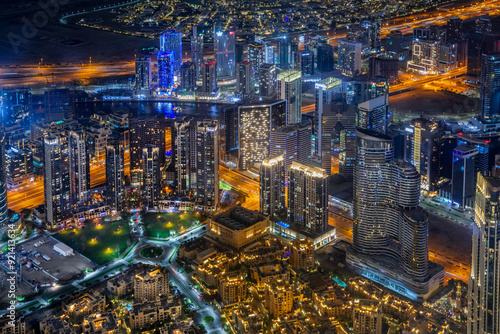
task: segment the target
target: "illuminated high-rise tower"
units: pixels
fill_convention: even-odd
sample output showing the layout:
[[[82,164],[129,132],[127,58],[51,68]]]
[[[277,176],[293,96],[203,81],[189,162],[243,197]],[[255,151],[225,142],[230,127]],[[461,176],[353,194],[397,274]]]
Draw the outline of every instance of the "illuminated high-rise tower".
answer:
[[[160,36],[160,51],[167,52],[172,52],[174,74],[178,76],[182,62],[182,33],[177,33],[174,29],[170,29],[163,32]]]
[[[414,166],[406,162],[394,161],[394,146],[391,138],[368,130],[357,130],[356,135],[356,158],[354,171],[353,230],[353,240],[352,247],[348,249],[346,258],[349,268],[414,300],[427,300],[444,282],[444,268],[428,260],[428,217],[426,211],[419,207],[420,201],[420,176]]]
[[[143,182],[142,186],[144,202],[147,209],[152,209],[159,206],[161,191],[161,176],[160,153],[159,147],[148,143],[142,150],[142,161],[143,165],[142,169],[143,173]]]
[[[202,33],[198,28],[198,26],[194,26],[192,31],[191,44],[191,61],[194,65],[196,69],[196,79],[200,81],[201,75],[201,69],[203,61],[203,39],[204,37]]]
[[[480,112],[481,120],[484,124],[485,129],[498,127],[498,125],[493,123],[500,123],[500,53],[487,53],[482,55],[481,62],[480,107]]]
[[[124,149],[123,145],[119,140],[111,139],[106,147],[106,191],[105,189],[106,202],[110,209],[119,212],[124,209],[125,194],[124,153]]]
[[[315,233],[320,233],[325,231],[328,225],[328,176],[324,169],[306,164],[296,162],[292,162],[289,172],[288,195],[288,219],[299,226],[308,231]]]
[[[135,89],[140,90],[149,90],[151,85],[152,78],[151,65],[151,58],[145,57],[141,58],[137,58],[135,62]]]
[[[278,74],[277,78],[278,86],[278,98],[287,100],[288,104],[287,120],[287,124],[299,123],[301,121],[302,117],[301,109],[302,105],[302,79],[301,72],[296,70],[288,70],[282,72]]]
[[[467,334],[494,334],[500,332],[500,289],[500,228],[498,213],[500,209],[500,180],[498,176],[490,177],[478,173],[477,178],[475,206],[475,217],[473,227],[471,273],[469,278],[468,297],[468,311]]]
[[[235,29],[222,23],[219,22],[214,25],[214,55],[217,67],[217,80],[227,80],[234,79],[236,75],[236,38]]]
[[[174,81],[174,60],[172,52],[159,51],[157,57],[158,82],[158,88],[161,90],[167,90],[173,87]]]
[[[272,216],[284,212],[286,206],[285,203],[285,168],[283,155],[278,155],[263,160],[260,169],[260,212],[265,215]]]

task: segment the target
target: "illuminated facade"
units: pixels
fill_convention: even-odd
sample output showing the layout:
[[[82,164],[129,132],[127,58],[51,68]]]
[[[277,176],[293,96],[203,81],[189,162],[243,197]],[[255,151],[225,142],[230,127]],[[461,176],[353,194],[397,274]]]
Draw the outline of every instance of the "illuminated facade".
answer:
[[[275,318],[278,318],[290,313],[293,308],[293,303],[294,295],[292,289],[288,281],[279,280],[273,283],[265,285],[265,304],[266,308],[271,316]]]
[[[271,132],[271,142],[270,155],[274,156],[282,154],[284,158],[285,174],[285,181],[288,181],[288,173],[292,162],[309,163],[311,160],[312,134],[312,126],[310,121],[308,120],[302,122],[289,125]]]
[[[269,219],[257,212],[243,208],[238,205],[227,210],[219,214],[212,218],[209,218],[207,230],[207,236],[212,239],[232,247],[239,249],[254,242],[264,236],[267,230]]]
[[[158,88],[161,90],[166,90],[171,89],[174,83],[174,60],[172,52],[159,51],[157,57],[158,82]]]
[[[183,121],[175,123],[176,131],[176,158],[175,163],[177,186],[177,191],[180,196],[187,196],[194,193],[195,203],[205,209],[215,209],[218,203],[219,185],[219,166],[218,162],[219,150],[219,127],[218,122],[211,120],[198,120],[188,119]]]
[[[368,46],[369,44],[370,49],[375,50],[379,48],[381,44],[381,30],[382,22],[380,21],[376,21],[365,19],[364,20],[360,20],[360,27],[364,28],[365,30],[365,34],[367,38]]]
[[[413,42],[412,60],[409,61],[407,66],[409,70],[413,70],[422,74],[439,74],[439,64],[440,42],[438,41],[422,39],[415,39]]]
[[[294,70],[288,70],[282,72],[277,75],[278,91],[278,98],[282,99],[286,99],[288,103],[287,118],[287,124],[299,123],[301,121],[302,117],[301,109],[302,105],[302,76],[300,71]]]
[[[316,233],[320,233],[326,230],[328,223],[328,187],[327,174],[325,170],[321,168],[294,162],[293,161],[289,171],[288,198],[288,220],[293,223],[300,226],[304,229]]]
[[[201,92],[206,93],[212,93],[217,91],[217,77],[218,79],[217,73],[216,62],[212,60],[213,61],[207,61],[202,64],[201,72],[202,80]]]
[[[339,40],[338,45],[338,57],[337,68],[341,71],[343,75],[348,76],[353,76],[361,74],[361,61],[362,47],[362,43],[352,41],[344,40]]]
[[[247,105],[238,106],[238,119],[239,163],[239,168],[244,170],[248,168],[248,164],[259,164],[270,155],[271,131],[278,129],[286,125],[287,102],[283,100],[267,103],[263,102]]]
[[[180,76],[180,89],[182,89],[188,91],[194,91],[196,88],[197,73],[196,64],[193,62],[184,62],[181,67]]]
[[[420,176],[413,165],[407,163],[394,161],[394,149],[392,139],[383,135],[365,130],[358,130],[356,134],[357,142],[357,150],[354,174],[353,229],[353,242],[346,258],[349,266],[359,273],[413,299],[426,299],[445,282],[443,267],[428,261],[428,215],[420,206]]]
[[[291,242],[290,257],[289,259],[290,263],[294,268],[306,270],[306,271],[314,269],[314,246],[309,239],[296,239]]]
[[[142,186],[144,203],[146,208],[150,210],[158,206],[161,198],[161,177],[160,154],[160,148],[154,145],[148,144],[143,149],[143,154],[142,159],[143,165],[142,169],[143,173],[143,184]]]
[[[172,29],[170,29],[163,32],[160,36],[160,52],[172,53],[173,67],[173,73],[178,76],[182,62],[182,35],[179,31],[179,33]]]
[[[452,179],[452,201],[458,205],[464,208],[468,206],[468,200],[474,196],[475,190],[476,166],[475,162],[478,155],[478,151],[476,147],[472,145],[462,144],[455,148],[453,152]]]
[[[227,80],[234,79],[236,75],[236,43],[235,45],[236,38],[235,29],[231,27],[227,28],[221,23],[216,23],[214,26],[214,55],[217,67],[217,80]]]
[[[356,116],[356,126],[359,128],[373,131],[378,133],[385,134],[387,133],[388,121],[388,111],[389,107],[388,94],[381,96],[374,99],[363,102],[359,104],[357,109]]]
[[[69,213],[70,209],[70,193],[71,189],[70,182],[69,168],[70,164],[69,152],[67,142],[67,137],[59,133],[51,133],[44,138],[44,188],[46,221],[49,228],[57,228],[61,222],[64,215]]]
[[[473,225],[471,273],[469,278],[468,297],[468,311],[467,334],[489,334],[500,333],[500,268],[498,264],[500,260],[500,234],[498,213],[500,208],[500,178],[484,176],[478,173],[477,178],[475,208],[475,217]]]
[[[246,299],[247,290],[246,283],[241,274],[234,272],[236,273],[229,273],[223,278],[219,281],[218,288],[218,292],[224,304],[227,305],[237,303]]]
[[[70,161],[70,180],[71,198],[70,200],[73,206],[88,204],[90,187],[90,156],[87,144],[87,134],[82,130],[72,130],[68,132],[69,157]]]
[[[167,299],[169,296],[169,273],[167,267],[156,266],[150,271],[146,271],[142,273],[135,275],[133,279],[134,293],[134,299],[137,301],[155,301],[161,299]]]
[[[271,158],[264,159],[260,167],[260,212],[267,216],[272,216],[284,212],[285,208],[285,168],[283,155],[278,155]]]
[[[203,35],[201,31],[198,31],[198,27],[194,26],[192,31],[191,44],[191,60],[194,65],[196,69],[196,80],[201,79],[201,68],[203,61]]]
[[[254,91],[254,77],[253,70],[254,70],[252,62],[242,62],[237,64],[236,83],[236,92],[244,96],[250,96]]]
[[[266,54],[265,45],[261,43],[257,42],[251,42],[248,46],[248,60],[251,64],[252,62],[254,77],[254,82],[258,82],[257,81],[259,77],[260,68],[266,61]]]
[[[496,123],[500,122],[500,103],[499,105],[500,97],[500,53],[487,53],[482,55],[481,61],[480,94],[480,114],[482,122],[487,123]]]
[[[151,58],[145,57],[141,58],[137,58],[135,62],[135,90],[149,90],[151,85],[152,78],[151,65]]]
[[[354,304],[352,317],[353,319],[353,328],[355,333],[364,334],[382,334],[382,322],[383,318],[382,303],[369,300],[360,300]]]
[[[271,64],[261,64],[259,71],[259,95],[262,97],[267,98],[271,97],[275,95],[277,91],[277,70],[275,66]]]

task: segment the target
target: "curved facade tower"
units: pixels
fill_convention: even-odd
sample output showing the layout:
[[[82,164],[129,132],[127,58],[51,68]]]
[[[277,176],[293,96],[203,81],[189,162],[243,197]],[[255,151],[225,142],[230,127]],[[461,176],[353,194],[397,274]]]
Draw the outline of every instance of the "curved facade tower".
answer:
[[[356,134],[356,159],[354,169],[353,238],[352,246],[347,250],[346,261],[350,267],[362,275],[415,300],[426,300],[444,283],[444,267],[428,261],[428,217],[426,211],[419,207],[421,178],[414,166],[406,162],[394,161],[392,138],[371,131],[357,129]]]
[[[356,131],[356,138],[357,140],[355,170],[354,169],[353,232],[353,247],[356,251],[368,254],[392,253],[391,251],[386,252],[390,240],[387,236],[386,230],[386,216],[398,217],[397,213],[393,212],[387,212],[388,206],[389,193],[388,192],[391,186],[389,162],[393,160],[394,150],[391,138],[366,131]]]
[[[428,275],[428,213],[423,209],[419,207],[404,211],[401,232],[401,242],[402,246],[401,253],[403,270],[412,275],[417,279],[424,278]]]

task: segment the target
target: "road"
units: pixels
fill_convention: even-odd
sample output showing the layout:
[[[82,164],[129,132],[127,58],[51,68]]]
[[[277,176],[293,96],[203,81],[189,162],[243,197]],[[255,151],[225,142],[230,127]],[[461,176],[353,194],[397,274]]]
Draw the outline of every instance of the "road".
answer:
[[[252,179],[235,171],[229,169],[221,165],[220,165],[219,169],[219,173],[220,179],[226,182],[234,188],[239,191],[247,195],[244,203],[241,205],[251,210],[258,210],[260,201],[259,200],[259,182]]]
[[[0,67],[0,86],[8,87],[28,85],[33,86],[43,86],[48,83],[61,82],[77,82],[81,84],[87,84],[90,79],[123,75],[133,75],[135,70],[134,62],[121,62],[105,64],[89,64],[82,66],[71,64],[65,64],[53,66],[11,67]],[[493,0],[470,5],[466,7],[454,9],[447,11],[442,11],[438,9],[432,10],[426,13],[419,13],[401,18],[389,20],[382,28],[382,37],[384,37],[392,31],[397,30],[401,30],[405,34],[411,33],[413,28],[424,25],[433,24],[443,25],[450,17],[459,17],[463,19],[481,15],[488,14],[495,16],[500,14],[500,5],[499,0]],[[346,28],[341,28],[337,31],[332,33],[327,33],[327,36],[331,38],[330,43],[336,46],[338,39],[345,37],[346,32]],[[457,7],[462,6],[457,3]]]

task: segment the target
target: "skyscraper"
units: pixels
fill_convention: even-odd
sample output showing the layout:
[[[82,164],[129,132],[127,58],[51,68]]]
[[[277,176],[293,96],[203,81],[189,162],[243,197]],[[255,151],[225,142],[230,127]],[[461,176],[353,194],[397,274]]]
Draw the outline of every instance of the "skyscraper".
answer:
[[[452,201],[464,208],[468,205],[468,201],[474,196],[476,171],[475,161],[478,151],[476,147],[472,145],[462,144],[455,148],[453,152],[452,197]]]
[[[324,231],[328,225],[328,177],[324,169],[301,163],[292,162],[289,172],[288,197],[288,220],[304,229],[313,233],[320,233]]]
[[[151,83],[152,78],[151,65],[151,58],[147,57],[137,58],[135,62],[135,90],[149,90]]]
[[[6,178],[6,174],[7,170],[5,162],[5,139],[4,126],[2,123],[0,126],[0,226],[5,226],[8,220],[7,213],[7,193]]]
[[[427,213],[419,207],[420,199],[420,177],[414,166],[408,163],[394,161],[394,146],[390,137],[366,130],[358,130],[356,134],[357,142],[357,149],[354,173],[353,230],[353,247],[348,249],[346,260],[350,267],[361,274],[398,292],[412,299],[425,300],[444,283],[444,268],[428,260],[428,220]]]
[[[478,172],[475,199],[475,217],[473,225],[471,273],[469,278],[468,295],[468,311],[467,334],[489,334],[500,333],[500,293],[499,289],[500,283],[500,269],[498,264],[500,260],[500,234],[498,213],[500,209],[500,179],[496,176],[483,176]]]
[[[181,77],[180,88],[187,91],[194,91],[196,88],[196,83],[197,77],[196,70],[196,66],[194,62],[184,62],[181,67],[181,71],[180,75]]]
[[[356,124],[358,128],[370,130],[376,132],[383,134],[387,134],[388,120],[388,94],[360,103],[358,106],[356,114]]]
[[[236,83],[236,91],[240,94],[245,95],[243,96],[248,96],[252,94],[254,90],[254,79],[253,70],[254,70],[252,62],[242,62],[237,64]]]
[[[185,196],[191,194],[194,196],[197,205],[205,209],[214,210],[218,204],[219,194],[219,126],[218,122],[211,120],[204,120],[184,119],[175,123],[176,133],[176,159],[175,163],[177,186],[177,192],[181,195]]]
[[[201,92],[208,93],[216,92],[217,90],[217,70],[215,61],[211,60],[207,60],[206,62],[202,64],[202,81]]]
[[[284,212],[286,206],[285,201],[285,168],[283,155],[278,155],[263,160],[260,169],[260,212],[265,215],[271,216],[278,215]]]
[[[407,67],[408,69],[424,74],[439,74],[439,62],[440,42],[435,40],[415,39],[413,42],[412,51],[412,59],[408,62]]]
[[[217,80],[227,80],[234,79],[236,74],[236,46],[235,42],[236,40],[235,29],[231,27],[225,28],[224,24],[219,22],[214,25],[214,55],[217,67]]]
[[[69,168],[71,196],[70,200],[72,205],[75,206],[88,204],[90,187],[90,158],[89,149],[87,146],[87,134],[82,130],[72,130],[68,132],[69,156],[70,161]]]
[[[381,37],[381,21],[376,21],[365,19],[361,20],[360,21],[360,27],[364,28],[365,30],[365,34],[367,38],[367,41],[369,46],[371,50],[377,49],[380,47]]]
[[[111,139],[106,147],[106,157],[105,164],[106,172],[106,190],[105,188],[106,203],[110,208],[112,210],[119,212],[124,209],[125,193],[125,177],[124,170],[125,172],[124,157],[124,149],[123,145],[119,140]]]
[[[44,92],[45,112],[45,122],[55,122],[71,118],[73,115],[72,111],[71,96],[69,89],[50,89]]]
[[[252,63],[254,76],[254,81],[258,80],[259,72],[260,68],[266,61],[266,54],[265,45],[261,43],[257,42],[251,42],[248,46],[248,61]]]
[[[239,164],[239,168],[243,170],[247,169],[249,164],[260,163],[269,156],[270,150],[270,141],[271,131],[278,129],[286,125],[287,104],[286,100],[281,100],[272,102],[263,102],[239,106],[238,111],[238,116]]]
[[[370,78],[366,78],[362,77],[358,78],[349,80],[343,80],[343,91],[346,95],[346,101],[348,104],[352,104],[356,106],[366,101],[374,99],[378,97],[383,96],[389,93],[389,83],[387,78],[380,77]]]
[[[315,71],[314,60],[314,52],[312,51],[307,50],[299,52],[299,61],[301,73],[304,75],[314,75]]]
[[[182,62],[182,33],[177,33],[174,29],[170,29],[163,32],[160,36],[160,51],[167,52],[171,52],[172,54],[173,66],[174,74],[178,76]]]
[[[277,65],[280,69],[284,70],[288,69],[293,68],[294,64],[294,57],[293,55],[291,43],[287,40],[286,35],[285,37],[278,39],[277,48]]]
[[[463,38],[463,22],[460,18],[456,17],[451,17],[447,22],[446,28],[447,32],[447,41],[450,42],[458,42],[462,40]]]
[[[203,35],[201,31],[199,31],[198,26],[194,26],[192,31],[191,44],[191,61],[194,65],[196,69],[196,80],[199,80],[201,77],[201,69],[203,61]]]
[[[277,78],[278,86],[278,99],[286,99],[288,103],[287,118],[287,124],[299,123],[301,121],[302,117],[301,109],[302,105],[302,85],[301,72],[296,70],[288,70],[282,72],[278,74]]]
[[[285,168],[285,175],[288,176],[289,169],[294,161],[306,164],[310,163],[311,159],[312,135],[312,127],[311,122],[308,120],[302,122],[289,125],[273,131],[271,133],[271,141],[270,156],[276,156],[282,154],[283,156],[283,161]]]
[[[156,146],[162,154],[159,155],[160,165],[163,165],[165,154],[165,116],[162,114],[154,114],[152,115],[144,115],[136,117],[130,119],[129,123],[130,131],[130,170],[132,178],[132,184],[138,186],[142,183],[140,179],[143,166],[143,148],[149,144]]]
[[[342,93],[342,81],[333,77],[329,77],[315,84],[315,109],[314,118],[315,124],[314,128],[315,134],[314,151],[316,156],[321,157],[321,152],[320,147],[322,147],[322,138],[323,128],[322,130],[323,122],[323,115],[330,112],[332,102],[336,93]]]
[[[174,81],[174,67],[173,52],[159,51],[157,57],[158,82],[158,88],[161,90],[167,90],[173,87]]]
[[[480,101],[480,111],[481,121],[484,123],[499,123],[500,121],[500,53],[487,53],[482,55],[481,62],[481,68]],[[489,127],[488,124],[485,124],[485,127]],[[491,124],[491,128],[496,126]]]
[[[143,182],[142,186],[144,203],[147,209],[151,210],[152,209],[158,207],[160,201],[161,189],[161,176],[160,155],[160,151],[159,147],[152,144],[147,144],[142,150],[142,161],[143,165],[142,169],[143,173]]]
[[[44,185],[45,205],[46,221],[48,228],[53,229],[60,227],[64,215],[70,212],[71,185],[70,184],[70,161],[67,138],[60,133],[51,133],[44,138]]]
[[[317,52],[318,52],[317,59],[317,68],[319,72],[330,72],[334,70],[334,57],[333,46],[329,44],[322,44],[318,47]]]
[[[276,91],[277,79],[277,71],[275,66],[270,64],[264,64],[260,66],[259,75],[259,95],[265,98],[269,98],[275,95],[277,90]]]
[[[338,45],[338,61],[337,66],[344,76],[353,76],[357,75],[361,73],[361,55],[362,43],[352,41],[344,40],[339,40]]]

